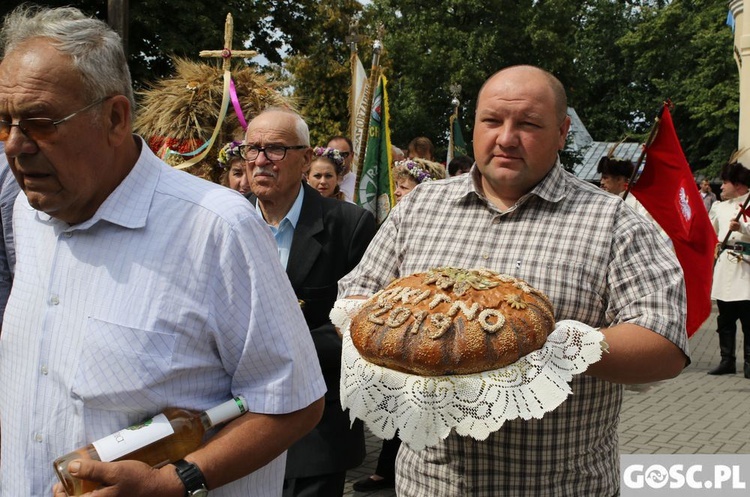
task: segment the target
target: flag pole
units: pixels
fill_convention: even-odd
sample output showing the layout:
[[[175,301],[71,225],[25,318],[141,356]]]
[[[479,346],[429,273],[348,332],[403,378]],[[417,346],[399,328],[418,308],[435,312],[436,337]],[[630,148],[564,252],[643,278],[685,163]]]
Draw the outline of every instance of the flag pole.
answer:
[[[454,97],[451,102],[455,109],[449,119],[449,141],[448,152],[447,157],[446,168],[455,155],[455,146],[454,125],[455,121],[458,117],[458,110],[460,103],[457,97]]]
[[[380,74],[380,55],[382,48],[382,43],[378,40],[373,41],[373,54],[369,84],[368,85],[369,90],[366,96],[366,106],[367,114],[364,123],[362,137],[357,154],[357,163],[360,165],[357,170],[354,192],[354,201],[356,202],[358,198],[358,192],[364,161],[369,130],[371,108]]]
[[[656,137],[662,116],[665,108],[672,105],[670,100],[665,100],[659,110],[654,123],[650,131],[645,144],[644,144],[637,162],[629,179],[628,184],[622,196],[623,200],[627,197],[638,173],[640,169],[648,149],[651,145]]]
[[[358,56],[358,41],[362,38],[358,35],[357,30],[358,25],[357,21],[352,21],[350,24],[349,36],[345,39],[350,48],[350,89],[348,102],[349,112],[349,129],[350,139],[354,140],[354,131],[356,128],[356,103],[355,98],[357,89],[355,89],[357,68],[356,63],[356,59]]]
[[[458,114],[460,103],[459,97],[461,90],[461,85],[456,83],[450,85],[449,89],[453,97],[450,104],[453,106],[453,111],[449,119],[449,138],[448,149],[446,159],[446,171],[448,165],[455,155],[455,147],[454,124],[455,120],[458,118]]]

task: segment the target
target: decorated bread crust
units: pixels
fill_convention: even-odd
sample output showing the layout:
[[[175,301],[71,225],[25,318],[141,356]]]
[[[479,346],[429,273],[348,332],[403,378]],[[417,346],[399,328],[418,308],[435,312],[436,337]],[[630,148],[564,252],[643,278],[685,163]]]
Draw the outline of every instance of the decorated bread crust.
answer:
[[[385,288],[366,301],[352,320],[350,332],[353,343],[363,358],[375,364],[403,372],[426,376],[476,373],[501,368],[542,347],[555,324],[552,306],[548,298],[522,280],[483,269],[462,269],[441,267],[395,280]]]

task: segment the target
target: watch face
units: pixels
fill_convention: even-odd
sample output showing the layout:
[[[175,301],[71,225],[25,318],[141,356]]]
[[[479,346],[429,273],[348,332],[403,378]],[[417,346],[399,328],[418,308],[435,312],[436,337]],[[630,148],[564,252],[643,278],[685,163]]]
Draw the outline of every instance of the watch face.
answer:
[[[190,497],[204,497],[208,496],[209,492],[208,491],[205,487],[198,489],[191,492],[189,494]]]

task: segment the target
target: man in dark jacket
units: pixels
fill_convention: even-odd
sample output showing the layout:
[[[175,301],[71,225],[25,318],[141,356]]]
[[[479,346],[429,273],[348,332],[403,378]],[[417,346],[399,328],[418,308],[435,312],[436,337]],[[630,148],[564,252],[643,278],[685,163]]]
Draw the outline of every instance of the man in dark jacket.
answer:
[[[312,155],[307,125],[297,113],[283,109],[268,109],[249,122],[245,142],[239,149],[246,163],[252,194],[248,195],[273,232],[279,251],[279,256],[298,298],[314,341],[328,390],[323,418],[312,432],[292,446],[288,452],[283,497],[300,496],[338,497],[343,494],[346,470],[360,465],[365,455],[363,428],[359,421],[350,428],[349,415],[340,407],[339,388],[341,360],[341,341],[328,317],[337,295],[337,282],[357,265],[375,232],[375,221],[370,213],[350,203],[322,196],[302,181],[302,175],[309,166]]]

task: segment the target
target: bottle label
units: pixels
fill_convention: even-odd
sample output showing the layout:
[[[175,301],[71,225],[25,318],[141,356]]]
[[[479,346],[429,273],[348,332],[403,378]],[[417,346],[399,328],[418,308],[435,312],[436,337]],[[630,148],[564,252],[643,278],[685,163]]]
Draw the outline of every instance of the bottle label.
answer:
[[[231,420],[245,413],[248,409],[246,401],[243,396],[238,396],[229,401],[228,401],[206,411],[206,414],[210,422],[210,426],[214,426],[221,423]]]
[[[98,453],[101,460],[105,462],[111,462],[174,433],[172,425],[164,414],[159,414],[150,419],[124,429],[93,442],[94,447]]]

